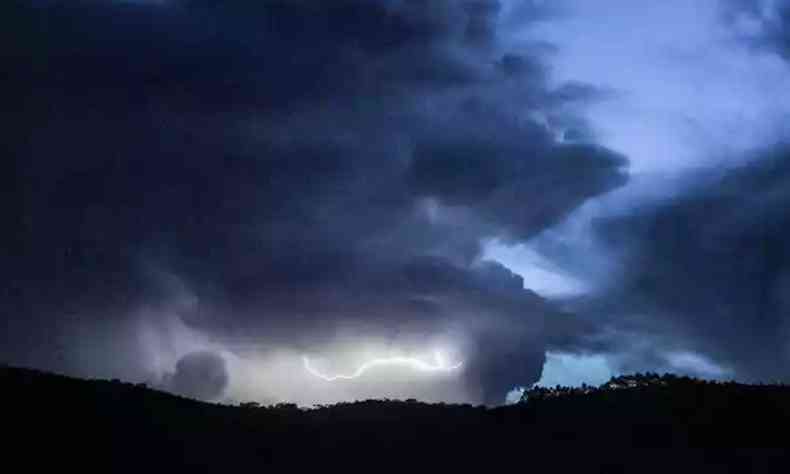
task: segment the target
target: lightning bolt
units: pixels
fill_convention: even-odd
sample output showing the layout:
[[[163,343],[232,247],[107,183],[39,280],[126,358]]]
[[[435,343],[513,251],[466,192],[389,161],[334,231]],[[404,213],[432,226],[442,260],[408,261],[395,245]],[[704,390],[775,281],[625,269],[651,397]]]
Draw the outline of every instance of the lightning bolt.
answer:
[[[464,362],[459,362],[452,365],[447,364],[440,353],[436,350],[435,355],[436,363],[432,364],[417,358],[403,357],[376,358],[364,363],[351,374],[326,375],[313,367],[307,355],[303,356],[303,362],[305,370],[314,376],[329,382],[340,380],[351,380],[359,377],[369,370],[377,367],[388,366],[396,366],[407,367],[420,372],[451,372],[461,368]]]

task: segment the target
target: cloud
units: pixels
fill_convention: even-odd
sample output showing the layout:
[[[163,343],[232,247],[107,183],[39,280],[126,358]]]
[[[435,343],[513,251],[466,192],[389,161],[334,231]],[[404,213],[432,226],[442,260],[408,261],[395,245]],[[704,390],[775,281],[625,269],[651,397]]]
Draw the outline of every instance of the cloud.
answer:
[[[776,52],[786,58],[790,57],[790,7],[785,2],[774,0],[729,0],[725,2],[724,14],[727,21],[741,38],[756,47]]]
[[[209,401],[219,399],[224,393],[229,383],[230,379],[224,358],[219,354],[206,351],[188,353],[179,359],[175,367],[175,372],[166,377],[164,382],[163,387],[173,392],[192,398]]]
[[[708,377],[728,377],[733,374],[752,380],[773,378],[782,371],[767,362],[785,360],[784,345],[752,313],[760,283],[737,265],[760,258],[760,238],[737,243],[720,233],[701,231],[741,209],[753,222],[738,222],[731,232],[758,235],[760,227],[782,219],[750,204],[747,196],[763,192],[761,185],[732,185],[740,197],[713,205],[719,183],[734,183],[754,172],[734,165],[767,160],[783,148],[755,155],[754,148],[768,148],[787,137],[787,73],[785,2],[673,1],[641,3],[612,0],[604,6],[592,2],[569,1],[570,15],[523,32],[526,38],[553,41],[559,52],[552,61],[554,79],[567,81],[582,80],[612,94],[584,109],[603,144],[628,154],[632,173],[627,186],[587,202],[569,217],[521,245],[489,244],[488,253],[523,275],[527,286],[554,300],[570,313],[549,319],[547,328],[549,353],[543,373],[585,380],[570,367],[560,367],[550,358],[553,352],[575,357],[604,356],[614,373],[664,369]],[[767,326],[783,335],[781,317],[769,317]],[[566,141],[586,139],[566,129]],[[779,212],[787,206],[776,201],[772,207]],[[709,247],[721,246],[715,254],[707,251]],[[754,332],[754,342],[742,341]]]
[[[119,328],[139,307],[172,309],[173,289],[155,275],[171,274],[195,302],[180,307],[176,317],[230,350],[243,345],[289,347],[296,351],[326,346],[347,329],[361,340],[376,337],[414,343],[429,334],[453,334],[469,350],[468,382],[483,385],[487,398],[500,400],[507,387],[537,380],[544,358],[544,321],[554,310],[504,267],[481,263],[480,244],[485,239],[525,240],[560,220],[586,200],[625,183],[625,158],[587,140],[584,144],[561,143],[538,115],[579,123],[577,103],[590,100],[591,89],[579,84],[557,89],[549,84],[542,55],[508,51],[504,13],[497,2],[482,0],[449,2],[344,0],[327,5],[314,2],[185,0],[169,2],[14,2],[0,8],[19,39],[2,51],[8,73],[1,91],[9,138],[1,178],[12,196],[1,205],[16,231],[0,237],[10,263],[1,272],[9,284],[3,306],[12,317],[10,337],[27,342],[7,345],[3,359],[69,371],[90,371],[91,362],[69,356],[76,345],[67,314]],[[63,334],[62,353],[50,354],[36,342],[52,330]],[[524,25],[547,14],[537,6],[517,9]],[[116,339],[133,340],[127,329],[117,329]]]
[[[788,237],[790,226],[786,211],[790,204],[790,152],[786,144],[758,153],[747,164],[717,173],[674,198],[649,206],[640,207],[626,215],[601,221],[599,230],[609,246],[617,251],[623,260],[622,272],[614,278],[609,289],[587,308],[604,322],[599,327],[609,326],[614,336],[607,338],[610,344],[621,347],[640,340],[648,347],[645,352],[674,365],[695,365],[699,372],[725,374],[731,369],[737,377],[747,380],[789,380],[784,368],[790,359],[788,307],[790,272]],[[677,356],[690,351],[693,357]]]

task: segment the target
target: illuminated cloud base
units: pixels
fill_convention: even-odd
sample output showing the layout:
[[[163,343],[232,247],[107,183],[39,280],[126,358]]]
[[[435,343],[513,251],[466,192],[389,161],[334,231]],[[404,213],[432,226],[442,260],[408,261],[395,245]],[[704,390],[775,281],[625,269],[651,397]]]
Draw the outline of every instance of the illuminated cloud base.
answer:
[[[359,378],[369,370],[374,368],[391,366],[402,367],[406,367],[419,372],[431,372],[446,373],[456,371],[462,367],[463,362],[459,362],[451,365],[447,364],[440,353],[436,352],[435,355],[436,362],[432,364],[417,358],[403,357],[375,358],[366,362],[359,367],[351,374],[341,374],[329,375],[325,374],[313,367],[308,356],[303,356],[303,363],[305,370],[314,376],[329,382],[340,380],[349,380]]]

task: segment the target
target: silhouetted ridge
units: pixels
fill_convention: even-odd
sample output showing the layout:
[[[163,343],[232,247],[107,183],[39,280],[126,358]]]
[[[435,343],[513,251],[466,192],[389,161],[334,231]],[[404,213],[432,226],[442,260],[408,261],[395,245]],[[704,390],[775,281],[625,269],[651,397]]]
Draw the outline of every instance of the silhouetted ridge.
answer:
[[[0,367],[4,401],[2,414],[7,431],[15,434],[10,454],[22,456],[28,466],[53,463],[60,467],[97,467],[109,472],[138,472],[154,469],[181,472],[186,469],[211,472],[270,467],[297,469],[337,466],[411,466],[416,472],[428,465],[445,468],[514,461],[526,466],[576,472],[580,469],[637,469],[641,472],[664,472],[681,467],[700,472],[757,472],[785,462],[787,441],[784,433],[790,421],[790,387],[778,385],[763,386],[709,382],[690,378],[652,374],[617,377],[599,387],[563,388],[535,388],[525,392],[524,403],[491,409],[479,406],[388,400],[368,400],[304,409],[288,403],[265,407],[251,401],[235,406],[204,403],[120,381],[87,381],[30,370]]]

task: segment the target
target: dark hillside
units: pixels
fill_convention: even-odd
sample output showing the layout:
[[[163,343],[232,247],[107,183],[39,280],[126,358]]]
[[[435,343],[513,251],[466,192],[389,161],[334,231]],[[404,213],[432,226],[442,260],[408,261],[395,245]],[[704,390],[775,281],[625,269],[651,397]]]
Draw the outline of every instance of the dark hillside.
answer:
[[[711,383],[685,378],[620,378],[641,382],[584,389],[531,390],[525,403],[492,409],[463,405],[426,404],[412,401],[365,401],[304,410],[286,404],[272,407],[215,405],[199,402],[119,381],[87,381],[22,369],[2,368],[0,374],[3,397],[2,416],[6,432],[11,434],[10,455],[22,459],[30,469],[47,463],[64,470],[101,468],[104,472],[203,472],[236,472],[277,466],[277,472],[319,467],[331,469],[350,466],[380,470],[404,466],[418,472],[429,465],[441,468],[506,465],[566,472],[665,472],[669,469],[700,472],[764,472],[786,461],[790,420],[790,388],[783,386],[756,386]]]

